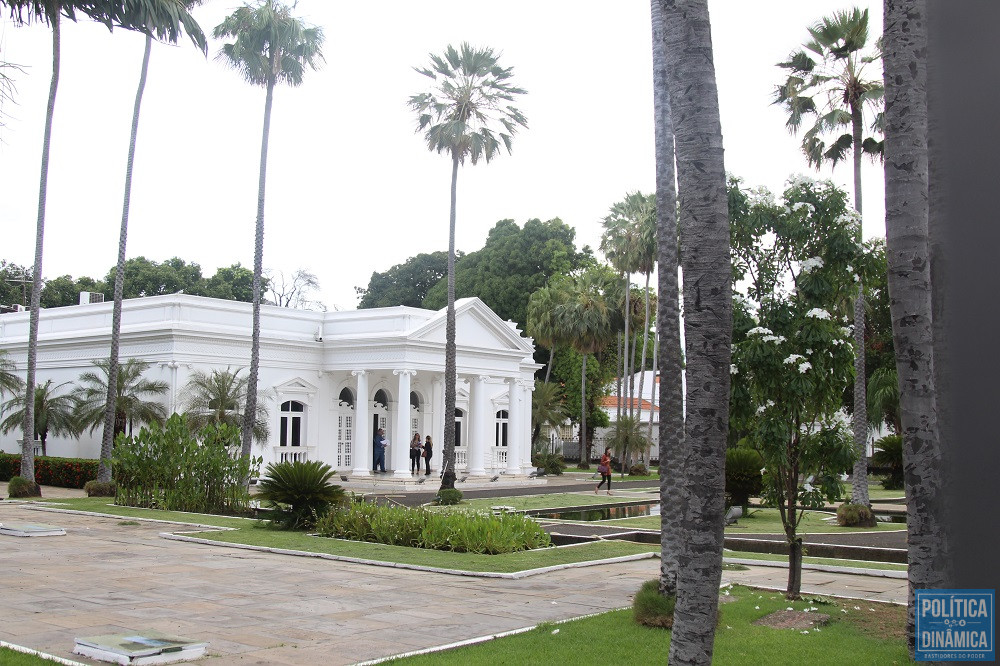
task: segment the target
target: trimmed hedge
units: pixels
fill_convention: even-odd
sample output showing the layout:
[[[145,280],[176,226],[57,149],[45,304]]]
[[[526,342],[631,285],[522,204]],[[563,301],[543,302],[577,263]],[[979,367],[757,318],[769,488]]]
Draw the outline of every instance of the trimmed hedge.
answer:
[[[98,461],[91,459],[67,458],[47,456],[35,456],[35,481],[40,485],[68,488],[83,489],[87,482],[96,478],[98,470]],[[8,481],[13,477],[19,475],[21,456],[17,454],[10,454],[0,453],[0,481]]]

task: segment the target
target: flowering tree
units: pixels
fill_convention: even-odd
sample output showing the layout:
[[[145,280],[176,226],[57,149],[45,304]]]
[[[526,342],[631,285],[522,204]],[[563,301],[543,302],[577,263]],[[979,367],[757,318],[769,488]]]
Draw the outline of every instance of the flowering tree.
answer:
[[[734,342],[732,355],[731,412],[733,426],[764,458],[765,501],[778,507],[789,546],[788,599],[799,598],[803,541],[797,530],[803,507],[817,507],[842,498],[841,475],[854,461],[850,424],[840,409],[843,393],[852,380],[854,356],[850,328],[843,326],[859,282],[855,270],[861,251],[857,241],[860,216],[847,205],[846,194],[830,183],[801,178],[791,180],[780,204],[765,189],[749,193],[740,190],[737,181],[730,182],[730,204],[733,240],[734,294]]]

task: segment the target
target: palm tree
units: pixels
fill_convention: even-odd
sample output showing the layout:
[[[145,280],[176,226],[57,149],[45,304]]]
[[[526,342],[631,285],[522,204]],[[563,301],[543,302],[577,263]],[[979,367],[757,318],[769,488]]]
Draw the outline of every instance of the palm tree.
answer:
[[[828,161],[834,166],[851,152],[854,166],[854,204],[858,214],[862,214],[861,161],[864,153],[881,160],[883,142],[876,137],[882,130],[883,83],[879,78],[867,78],[869,66],[881,60],[880,47],[869,49],[868,11],[855,8],[822,19],[808,30],[812,39],[778,66],[789,71],[786,81],[775,89],[775,104],[782,104],[789,113],[786,125],[793,134],[798,132],[806,115],[815,118],[815,124],[803,134],[802,146],[810,165],[819,168]],[[855,372],[853,422],[855,445],[858,455],[853,472],[852,502],[869,505],[867,474],[867,428],[865,376],[865,319],[863,290],[859,282],[854,312]],[[851,131],[839,134],[828,146],[822,138],[829,133],[839,133],[849,126]],[[864,136],[865,116],[870,120],[869,128],[875,136]],[[861,227],[859,223],[857,241],[861,241]]]
[[[571,341],[571,346],[582,355],[581,372],[581,404],[580,449],[581,457],[586,456],[583,460],[590,461],[590,451],[586,436],[586,415],[587,411],[586,388],[586,376],[587,356],[604,348],[613,335],[612,318],[604,295],[607,288],[602,275],[595,272],[587,272],[576,278],[568,294],[567,300],[556,308],[554,315],[562,337]]]
[[[687,392],[687,415],[685,425],[685,475],[677,500],[683,507],[680,535],[683,545],[678,554],[678,589],[669,659],[674,663],[711,663],[718,605],[724,516],[724,456],[727,440],[732,328],[732,273],[729,242],[730,233],[722,138],[707,0],[663,0],[661,18],[665,33],[667,82],[675,138],[685,294],[684,298]],[[660,296],[673,297],[669,290]]]
[[[6,350],[0,350],[0,398],[6,393],[16,394],[23,390],[23,381],[15,373],[16,367],[13,361],[8,358],[8,354]]]
[[[192,432],[197,432],[209,424],[225,424],[240,427],[245,423],[245,406],[248,401],[249,377],[239,375],[243,368],[239,368],[234,371],[228,367],[224,370],[215,369],[210,372],[198,371],[193,372],[184,389],[181,399],[185,416]],[[260,444],[266,443],[269,435],[268,413],[263,396],[257,396],[251,433],[254,441]]]
[[[559,330],[553,317],[553,313],[558,305],[564,301],[566,297],[565,285],[557,279],[535,291],[529,299],[527,311],[527,333],[538,343],[549,349],[549,357],[546,369],[545,382],[549,382],[555,352],[557,345],[565,343],[559,338]]]
[[[80,428],[94,432],[98,427],[106,426],[105,416],[109,383],[114,386],[115,394],[112,404],[116,408],[113,417],[113,437],[126,432],[131,436],[134,424],[161,423],[167,418],[166,408],[159,402],[147,399],[165,394],[170,386],[164,381],[146,379],[142,375],[153,365],[149,361],[133,358],[117,366],[115,382],[109,382],[111,361],[106,359],[93,361],[97,371],[91,370],[80,375],[77,386],[73,393],[76,402],[77,418]]]
[[[658,265],[657,338],[660,349],[659,363],[653,363],[659,371],[659,472],[661,503],[661,570],[659,592],[669,597],[676,594],[677,578],[677,555],[680,544],[678,530],[682,515],[676,499],[684,473],[681,467],[683,460],[684,433],[678,275],[678,233],[677,229],[673,125],[667,79],[667,59],[661,0],[651,0],[652,45],[654,76],[654,117],[656,169],[656,240]]]
[[[115,2],[91,2],[79,0],[4,0],[15,23],[26,24],[32,21],[44,21],[52,27],[53,66],[43,134],[32,289],[31,293],[25,397],[34,394],[37,357],[38,324],[42,286],[41,282],[48,171],[52,127],[60,69],[60,21],[62,14],[73,21],[78,10],[91,18],[104,24],[110,29],[114,26],[160,35],[174,35],[173,42],[182,25],[191,34],[190,23],[194,23],[179,0],[123,0]],[[29,435],[33,429],[33,401],[25,399],[21,469],[21,477],[34,480],[34,469],[32,439]]]
[[[450,155],[452,163],[449,234],[445,366],[445,414],[454,414],[457,383],[455,329],[455,234],[458,167],[468,159],[474,166],[482,159],[488,163],[499,154],[501,142],[510,154],[513,137],[520,127],[527,127],[526,117],[512,105],[516,96],[527,92],[512,85],[512,68],[502,68],[498,63],[500,54],[487,47],[475,48],[463,42],[457,50],[449,44],[442,56],[430,54],[431,67],[415,69],[435,82],[431,91],[411,96],[408,106],[418,114],[417,132],[423,132],[429,150]],[[449,426],[444,433],[442,489],[454,488],[454,431]]]
[[[50,433],[58,436],[77,437],[81,430],[75,418],[75,401],[70,393],[57,394],[56,391],[68,386],[68,382],[53,387],[50,379],[43,384],[35,387],[32,414],[34,429],[28,442],[31,446],[36,438],[40,440],[42,455],[47,455],[47,438]],[[25,411],[25,394],[20,392],[4,404],[0,412],[7,415],[0,424],[0,428],[5,434],[22,427]]]
[[[105,370],[107,378],[105,404],[103,412],[103,433],[97,479],[100,483],[110,481],[112,473],[110,459],[115,436],[122,431],[118,419],[121,411],[116,408],[115,399],[120,394],[116,386],[118,376],[122,299],[129,214],[134,159],[141,104],[146,82],[153,38],[152,31],[157,29],[158,37],[176,43],[179,34],[176,30],[171,34],[168,29],[170,24],[150,25],[146,36],[144,52],[134,106],[126,169],[123,205],[113,297],[114,298],[109,362]],[[200,4],[201,0],[182,0],[185,11],[181,17],[182,25],[194,44],[207,54],[207,43],[202,30],[186,10],[196,4]],[[166,4],[175,5],[172,0]]]
[[[943,470],[945,457],[938,429],[938,413],[934,366],[934,333],[931,294],[928,199],[929,195],[927,76],[927,6],[922,0],[886,1],[884,23],[884,75],[886,98],[885,184],[888,279],[891,298],[890,305],[898,377],[908,515],[908,644],[912,655],[914,647],[914,590],[922,588],[949,588],[952,582],[949,523],[944,514],[946,478]]]
[[[321,50],[324,38],[321,28],[307,25],[291,14],[291,9],[275,0],[262,0],[255,5],[246,5],[236,10],[213,30],[214,38],[232,37],[235,41],[223,45],[218,58],[236,70],[252,85],[264,86],[266,90],[260,159],[255,239],[251,359],[247,389],[247,398],[242,426],[242,455],[248,458],[254,436],[259,365],[261,288],[266,173],[269,133],[274,85],[279,82],[294,86],[301,85],[306,67],[316,70],[323,57]]]
[[[532,437],[531,442],[533,447],[537,444],[541,429],[545,425],[557,427],[564,422],[567,417],[564,402],[564,396],[561,388],[558,384],[547,382],[537,383],[532,396]]]

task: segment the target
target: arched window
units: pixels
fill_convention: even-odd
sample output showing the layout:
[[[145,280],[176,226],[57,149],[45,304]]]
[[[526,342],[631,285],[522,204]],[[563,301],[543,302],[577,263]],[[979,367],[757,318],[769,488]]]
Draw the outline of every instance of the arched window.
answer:
[[[301,446],[304,438],[304,421],[305,405],[297,401],[284,401],[280,407],[280,422],[279,445],[296,447]]]
[[[499,447],[508,445],[508,430],[509,414],[507,410],[500,410],[496,412],[496,422],[495,429],[496,433],[495,440],[495,445]]]

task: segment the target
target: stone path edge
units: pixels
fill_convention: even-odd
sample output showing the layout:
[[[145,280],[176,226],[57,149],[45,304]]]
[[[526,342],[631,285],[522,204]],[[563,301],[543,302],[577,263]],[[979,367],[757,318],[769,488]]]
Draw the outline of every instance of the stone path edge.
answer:
[[[604,559],[562,564],[508,573],[469,571],[368,559],[334,555],[330,554],[216,541],[167,532],[163,532],[158,535],[164,539],[188,542],[219,547],[249,550],[302,557],[309,557],[367,565],[440,573],[459,576],[516,580],[560,570],[640,560],[658,557],[656,552],[643,553]],[[234,528],[149,518],[123,516],[110,514],[42,506],[32,504],[28,509],[82,515],[115,519],[174,524],[202,528],[206,530],[230,531]]]

